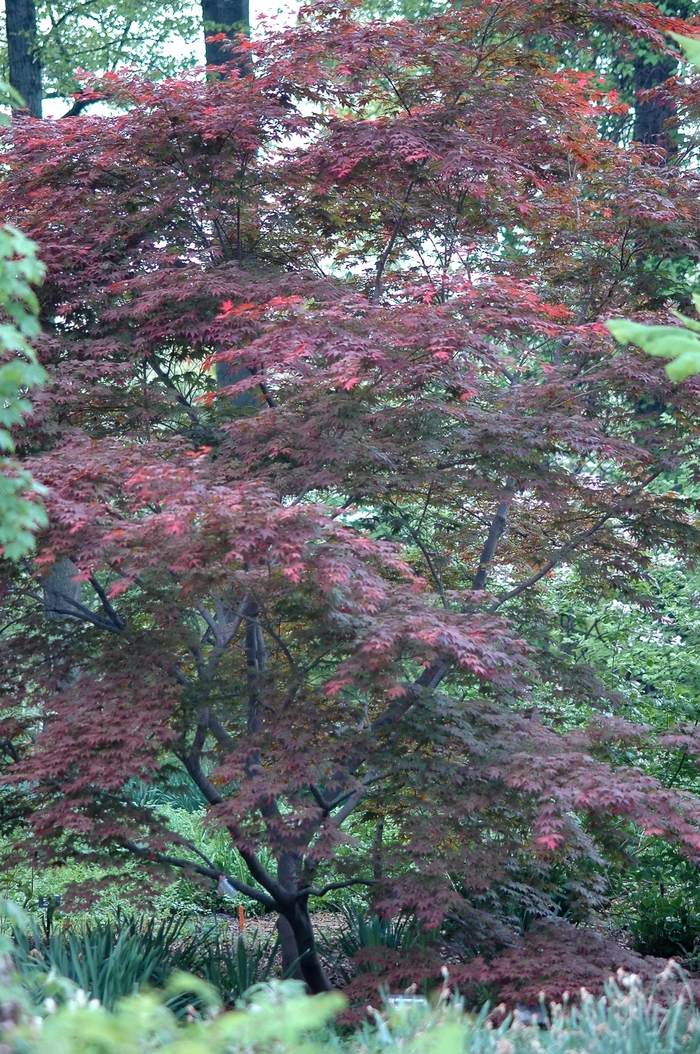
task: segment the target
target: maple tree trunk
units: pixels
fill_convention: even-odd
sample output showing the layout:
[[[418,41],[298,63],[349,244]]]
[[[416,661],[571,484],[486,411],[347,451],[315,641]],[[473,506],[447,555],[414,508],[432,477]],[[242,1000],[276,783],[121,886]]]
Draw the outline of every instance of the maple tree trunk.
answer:
[[[282,968],[284,976],[300,980],[304,980],[298,960],[299,953],[291,925],[283,915],[278,915],[276,926],[279,936],[282,955]]]
[[[312,923],[307,903],[298,903],[284,916],[289,924],[296,945],[301,975],[308,987],[311,994],[332,990],[332,986],[326,975],[317,953]]]
[[[312,923],[307,901],[297,902],[293,906],[282,908],[277,925],[282,947],[284,971],[291,970],[296,961],[293,976],[305,981],[312,995],[332,988],[317,954]],[[292,852],[284,852],[279,855],[277,863],[278,881],[292,893],[298,889],[297,870],[298,859]]]
[[[42,118],[42,100],[41,67],[36,51],[36,40],[37,32],[34,0],[6,0],[6,25],[9,66],[9,79],[11,86],[17,90],[23,98],[29,113],[32,117]]]
[[[207,42],[207,38],[222,33],[232,36],[239,32],[247,32],[249,25],[249,5],[248,0],[202,0],[202,13],[204,25],[206,63],[210,65],[220,65],[233,61],[236,56],[234,51],[224,49],[222,41],[213,41]]]

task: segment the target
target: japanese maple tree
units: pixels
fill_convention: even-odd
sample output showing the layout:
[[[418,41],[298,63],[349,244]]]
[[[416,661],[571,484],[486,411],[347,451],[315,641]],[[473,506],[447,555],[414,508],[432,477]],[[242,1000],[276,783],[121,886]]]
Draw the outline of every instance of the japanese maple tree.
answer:
[[[633,824],[700,857],[700,800],[664,787],[635,762],[645,730],[618,718],[596,679],[552,648],[538,615],[537,590],[548,576],[573,565],[591,593],[632,594],[659,546],[692,558],[698,550],[695,500],[670,491],[664,477],[698,449],[698,381],[673,385],[657,362],[615,346],[601,322],[623,306],[652,318],[664,315],[668,274],[699,258],[697,171],[658,164],[658,150],[623,150],[598,136],[598,125],[620,104],[589,74],[563,69],[529,39],[586,42],[596,29],[639,35],[664,54],[668,30],[693,35],[692,27],[636,4],[526,3],[466,3],[417,22],[361,23],[352,5],[317,3],[290,29],[257,46],[250,73],[207,83],[198,75],[158,84],[132,77],[93,84],[125,105],[119,116],[16,123],[5,139],[2,214],[38,243],[46,265],[39,355],[51,378],[35,399],[34,418],[18,437],[26,466],[46,488],[50,522],[33,563],[4,571],[2,651],[5,813],[46,863],[101,852],[220,879],[217,867],[133,798],[133,780],[157,781],[164,762],[175,755],[209,804],[209,823],[227,830],[251,875],[234,886],[280,916],[286,952],[314,992],[329,986],[316,952],[309,901],[343,885],[365,885],[382,913],[412,912],[430,926],[461,919],[474,950],[507,944],[517,909],[551,915],[560,874],[590,902],[601,893],[596,864]],[[357,814],[378,820],[374,858],[369,861],[351,836]],[[557,698],[583,699],[591,719],[568,726],[557,721]],[[696,727],[667,730],[667,750],[697,752]]]

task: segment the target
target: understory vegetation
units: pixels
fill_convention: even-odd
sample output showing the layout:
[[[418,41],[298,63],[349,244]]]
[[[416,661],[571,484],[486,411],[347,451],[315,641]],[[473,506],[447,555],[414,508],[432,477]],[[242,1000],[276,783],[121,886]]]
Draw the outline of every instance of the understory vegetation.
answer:
[[[0,982],[0,1015],[3,1049],[10,1054],[39,1054],[60,1051],[64,1054],[138,1054],[159,1050],[180,1054],[233,1054],[237,1052],[336,1052],[340,1054],[369,1054],[397,1048],[410,1054],[472,1052],[480,1054],[558,1054],[584,1050],[589,1054],[675,1054],[700,1050],[700,1016],[681,974],[669,969],[653,990],[644,993],[638,977],[620,971],[597,999],[586,992],[578,1005],[541,1003],[536,1014],[522,1009],[510,1014],[504,1007],[468,1014],[458,992],[449,987],[447,974],[433,1004],[415,994],[385,1001],[379,1008],[370,1007],[352,1031],[336,1023],[346,1004],[341,994],[306,995],[303,983],[288,980],[256,983],[240,996],[233,1010],[224,1011],[216,989],[191,975],[173,972],[162,991],[133,992],[108,1009],[67,977],[52,973],[41,982],[28,970],[16,974],[10,947],[4,944]]]

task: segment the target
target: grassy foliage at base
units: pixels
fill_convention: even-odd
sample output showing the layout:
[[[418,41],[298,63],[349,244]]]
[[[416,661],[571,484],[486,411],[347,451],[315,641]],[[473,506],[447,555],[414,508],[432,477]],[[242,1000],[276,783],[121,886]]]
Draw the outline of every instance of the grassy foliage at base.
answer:
[[[160,921],[143,917],[119,915],[116,919],[83,924],[73,929],[55,927],[48,932],[33,919],[13,927],[13,943],[10,952],[20,979],[35,1002],[40,1002],[53,991],[56,976],[110,1010],[122,999],[148,988],[166,989],[174,975],[195,975],[195,987],[189,994],[190,1002],[202,980],[212,985],[221,1001],[230,1007],[247,989],[270,978],[278,947],[276,938],[234,938],[211,929],[203,932],[193,932],[187,928],[186,919],[175,917]],[[188,1000],[178,995],[168,1005],[180,1016]]]
[[[407,1009],[368,1010],[368,1021],[351,1035],[340,1035],[333,1026],[333,1017],[343,1006],[342,995],[331,994],[307,998],[299,982],[273,982],[252,988],[232,1013],[221,1013],[214,991],[199,982],[197,992],[203,1011],[192,1010],[183,1024],[170,1012],[163,1000],[193,989],[193,978],[177,975],[164,993],[133,996],[119,1003],[111,1013],[76,989],[59,1006],[50,998],[38,1016],[10,971],[7,958],[0,967],[0,1048],[4,1054],[145,1054],[156,1050],[169,1054],[345,1054],[377,1054],[381,1051],[401,1050],[403,1054],[539,1054],[681,1054],[696,1054],[700,1049],[700,1013],[681,998],[665,1008],[643,992],[633,977],[609,984],[606,996],[598,1000],[584,996],[579,1008],[554,1007],[548,1029],[508,1018],[495,1028],[484,1011],[479,1017],[463,1013],[458,1000],[440,1000],[435,1008],[410,1002]]]

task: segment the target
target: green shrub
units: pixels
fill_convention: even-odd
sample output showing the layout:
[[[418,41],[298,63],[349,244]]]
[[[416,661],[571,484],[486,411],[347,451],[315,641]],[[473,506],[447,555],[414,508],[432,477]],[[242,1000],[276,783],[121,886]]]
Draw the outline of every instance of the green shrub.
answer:
[[[49,1004],[43,1017],[18,1016],[15,992],[9,1002],[0,990],[0,1024],[4,1033],[1,1047],[3,1054],[149,1054],[160,1051],[170,1054],[241,1054],[273,1053],[316,1054],[320,1047],[308,1034],[319,1031],[342,1005],[342,998],[334,994],[307,999],[296,982],[285,982],[262,987],[249,995],[245,1009],[234,1013],[220,1014],[214,994],[192,977],[177,975],[164,995],[173,1001],[196,988],[201,1003],[208,999],[208,1007],[201,1014],[193,1010],[184,1024],[178,1021],[162,1000],[152,993],[132,996],[117,1004],[113,1012],[88,999],[79,990],[62,1007]]]
[[[113,921],[89,923],[72,932],[56,929],[46,934],[34,919],[25,927],[14,927],[14,958],[19,973],[33,986],[38,1000],[44,999],[47,976],[58,975],[71,981],[91,999],[96,999],[108,1009],[112,1009],[118,1000],[147,986],[162,988],[176,970],[196,972],[202,961],[203,948],[201,938],[184,932],[185,921],[177,918],[159,922],[131,917],[120,917]]]
[[[700,904],[689,899],[681,892],[670,895],[659,892],[650,892],[639,899],[635,916],[628,925],[634,949],[642,954],[667,958],[673,957],[687,959],[697,955],[700,938]]]
[[[619,877],[613,897],[611,914],[615,923],[627,933],[632,946],[638,953],[667,959],[674,957],[693,967],[700,951],[700,877],[695,863],[682,857],[674,848],[649,840],[634,857],[631,863]]]
[[[272,1054],[377,1054],[395,1051],[408,1054],[700,1054],[700,1014],[688,997],[688,987],[680,976],[669,971],[663,992],[645,993],[637,979],[629,974],[609,983],[605,995],[597,1000],[583,992],[580,1006],[551,1007],[547,1029],[508,1017],[495,1027],[485,1009],[478,1015],[463,1013],[461,1002],[444,988],[432,1009],[423,999],[396,1006],[389,1003],[383,1012],[369,1008],[365,1022],[354,1033],[339,1033],[333,1026],[333,1017],[345,1006],[341,994],[306,997],[300,982],[280,981],[254,985],[240,998],[235,1012],[222,1013],[218,992],[202,979],[174,971],[162,993],[146,992],[115,1000],[112,1011],[70,981],[56,974],[46,977],[45,988],[48,994],[39,1008],[33,1001],[31,949],[25,945],[25,972],[16,974],[9,939],[0,935],[0,1051],[4,1054]],[[18,910],[5,904],[4,911],[20,934],[31,928]],[[362,932],[372,941],[382,930],[370,919]],[[162,944],[158,927],[148,932],[145,944]],[[179,1019],[168,1006],[184,1004],[185,1014]],[[388,939],[401,940],[394,928]],[[124,927],[132,936],[141,929]],[[91,946],[94,953],[99,943],[95,937]]]
[[[388,919],[382,918],[376,914],[368,915],[355,907],[343,908],[341,913],[346,921],[347,927],[340,935],[339,942],[344,952],[350,957],[362,948],[383,947],[401,949],[413,946],[419,940],[419,932],[414,920],[403,916]]]
[[[216,989],[225,1005],[232,1005],[247,989],[269,979],[278,950],[278,941],[275,937],[226,939],[214,930],[197,933],[187,933],[187,919],[174,917],[158,922],[154,919],[120,916],[116,920],[88,923],[72,931],[54,929],[48,933],[34,919],[14,930],[14,962],[26,984],[33,989],[35,1001],[42,1002],[57,975],[70,981],[86,994],[87,999],[96,999],[109,1010],[121,999],[147,987],[164,989],[175,972],[188,973],[205,980]],[[170,1008],[179,1013],[188,1001],[179,998]]]
[[[279,941],[277,937],[247,939],[240,935],[234,940],[225,941],[214,934],[207,944],[205,961],[201,964],[200,971],[203,977],[215,987],[226,1005],[233,1004],[250,988],[270,978],[279,947]]]

